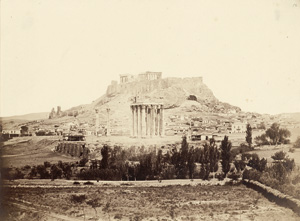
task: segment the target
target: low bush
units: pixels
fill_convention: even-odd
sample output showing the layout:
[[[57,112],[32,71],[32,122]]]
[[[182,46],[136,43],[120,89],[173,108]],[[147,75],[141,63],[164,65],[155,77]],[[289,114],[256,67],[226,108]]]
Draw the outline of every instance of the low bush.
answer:
[[[252,154],[247,153],[243,154],[242,155],[242,161],[243,161],[247,162],[247,165],[261,172],[263,172],[265,169],[267,164],[267,160],[264,158],[260,159],[258,155],[256,153]]]
[[[73,184],[76,185],[80,185],[80,182],[76,181],[74,181]]]
[[[31,169],[31,166],[30,165],[26,165],[21,169],[23,170],[27,170]]]
[[[241,174],[240,173],[236,173],[234,172],[229,174],[228,173],[227,177],[235,181],[237,181],[241,176]]]
[[[295,152],[295,148],[291,148],[293,147],[289,148],[289,152],[294,153]]]
[[[219,173],[214,176],[220,181],[224,180],[225,176],[225,174],[223,173]]]
[[[286,153],[282,151],[279,151],[277,152],[273,155],[270,157],[275,161],[280,161],[285,159],[286,157]]]
[[[247,179],[252,180],[259,181],[260,178],[262,173],[258,171],[255,169],[249,169],[251,170],[245,169],[243,173],[242,179]]]
[[[82,183],[85,185],[94,185],[94,183],[89,181]]]
[[[17,169],[14,170],[11,175],[11,179],[23,179],[25,175],[22,171],[17,168]]]
[[[246,163],[242,160],[235,160],[234,163],[236,170],[239,172],[244,170],[246,166]]]
[[[86,195],[84,194],[82,195],[71,195],[71,197],[70,201],[77,204],[82,203],[87,199]]]
[[[295,142],[293,146],[295,148],[300,148],[300,136],[298,136],[296,141]]]

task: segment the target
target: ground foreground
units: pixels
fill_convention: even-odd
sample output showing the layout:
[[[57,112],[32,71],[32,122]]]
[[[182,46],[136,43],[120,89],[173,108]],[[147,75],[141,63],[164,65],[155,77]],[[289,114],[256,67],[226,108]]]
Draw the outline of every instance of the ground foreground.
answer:
[[[248,188],[241,184],[232,186],[216,182],[212,185],[208,185],[209,183],[198,180],[193,181],[187,180],[163,181],[160,183],[156,181],[130,182],[93,182],[95,185],[84,185],[82,180],[79,185],[74,185],[72,181],[65,181],[61,180],[53,181],[46,180],[34,181],[19,180],[5,183],[3,189],[6,193],[4,197],[4,208],[7,213],[6,220],[292,220],[299,220],[299,217],[292,210],[278,206],[274,203],[269,201],[260,194],[253,190]]]

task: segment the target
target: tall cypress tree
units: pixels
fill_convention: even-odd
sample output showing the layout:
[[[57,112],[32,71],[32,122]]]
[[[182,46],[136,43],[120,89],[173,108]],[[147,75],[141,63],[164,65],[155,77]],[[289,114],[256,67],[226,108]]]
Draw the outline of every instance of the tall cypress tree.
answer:
[[[249,147],[253,146],[252,145],[252,128],[250,124],[248,122],[247,126],[246,135],[246,142],[247,142]]]
[[[221,158],[222,170],[226,176],[230,169],[230,164],[232,160],[231,151],[232,144],[231,143],[228,139],[228,135],[227,137],[226,135],[222,141],[220,148],[221,148]]]

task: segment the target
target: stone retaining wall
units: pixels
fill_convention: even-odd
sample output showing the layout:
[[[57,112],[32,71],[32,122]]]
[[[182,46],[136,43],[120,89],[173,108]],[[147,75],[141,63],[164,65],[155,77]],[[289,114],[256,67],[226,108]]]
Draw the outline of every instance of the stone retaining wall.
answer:
[[[300,200],[298,200],[290,196],[284,194],[279,191],[265,185],[257,181],[247,180],[243,180],[244,185],[257,191],[261,193],[268,199],[277,203],[278,205],[286,207],[291,209],[300,216]]]

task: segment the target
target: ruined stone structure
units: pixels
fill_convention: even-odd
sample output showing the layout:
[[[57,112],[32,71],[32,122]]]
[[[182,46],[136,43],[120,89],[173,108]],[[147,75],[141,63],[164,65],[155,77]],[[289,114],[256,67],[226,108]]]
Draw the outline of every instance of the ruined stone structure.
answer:
[[[146,71],[148,72],[141,73],[137,75],[125,74],[120,75],[120,84],[122,84],[136,81],[151,80],[157,80],[162,78],[162,72],[152,72]]]
[[[138,79],[141,80],[156,80],[161,79],[162,75],[162,72],[151,72],[147,71],[149,72],[142,73],[138,75]]]
[[[56,113],[54,108],[53,107],[49,115],[49,119],[52,119],[56,117]]]
[[[61,106],[57,106],[57,110],[56,113],[54,108],[53,107],[49,115],[49,119],[57,118],[58,117],[62,117],[63,115],[63,113],[61,109]]]
[[[61,117],[62,115],[62,113],[61,106],[57,106],[57,110],[56,115],[57,117]]]
[[[131,137],[135,137],[142,138],[160,136],[164,136],[164,113],[163,104],[145,103],[134,103],[130,105],[131,111]]]
[[[120,84],[131,82],[135,81],[136,77],[134,75],[128,74],[124,74],[120,75]]]
[[[117,90],[118,92],[118,82],[116,81],[111,81],[111,83],[107,88],[106,94],[109,95],[115,93]]]

